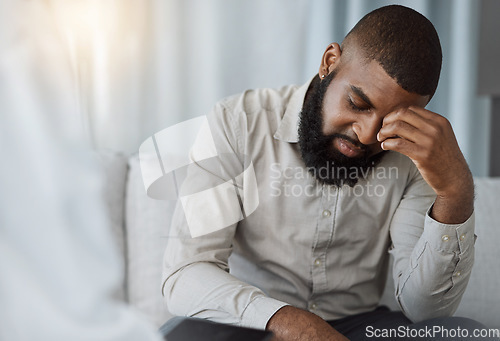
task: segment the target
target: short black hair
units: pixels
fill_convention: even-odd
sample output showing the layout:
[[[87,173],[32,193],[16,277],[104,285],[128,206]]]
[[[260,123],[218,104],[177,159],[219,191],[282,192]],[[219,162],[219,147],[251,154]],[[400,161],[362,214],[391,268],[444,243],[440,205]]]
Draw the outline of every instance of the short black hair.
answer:
[[[436,90],[440,75],[442,60],[442,51],[438,35],[433,25],[426,17],[414,10],[400,5],[390,5],[374,10],[363,17],[347,35],[341,45],[342,53],[346,52],[353,47],[357,47],[355,51],[362,53],[367,60],[376,60],[387,73],[391,77],[406,91],[432,97]]]

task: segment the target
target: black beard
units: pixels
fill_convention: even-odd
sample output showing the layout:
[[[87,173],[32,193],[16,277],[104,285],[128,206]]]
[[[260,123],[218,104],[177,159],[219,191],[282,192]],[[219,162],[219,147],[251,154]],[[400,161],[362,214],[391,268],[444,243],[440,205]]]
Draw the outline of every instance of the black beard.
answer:
[[[298,135],[299,133],[299,145],[302,158],[309,172],[321,183],[340,187],[346,184],[351,187],[355,186],[361,175],[368,174],[369,168],[373,168],[380,160],[384,153],[379,153],[372,156],[367,155],[368,148],[365,146],[345,135],[339,134],[324,135],[322,131],[323,119],[323,100],[328,86],[335,77],[335,72],[333,72],[321,81],[318,76],[314,78],[307,93],[300,117]],[[353,158],[347,157],[335,148],[332,143],[335,138],[341,138],[346,140],[363,149],[364,153],[361,157]]]

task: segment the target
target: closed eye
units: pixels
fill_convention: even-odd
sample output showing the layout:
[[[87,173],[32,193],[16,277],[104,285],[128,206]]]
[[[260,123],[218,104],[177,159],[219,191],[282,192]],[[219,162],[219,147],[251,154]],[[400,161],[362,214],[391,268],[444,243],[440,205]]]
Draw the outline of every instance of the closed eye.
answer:
[[[349,106],[355,111],[361,112],[365,112],[370,110],[370,107],[360,107],[355,104],[352,100],[350,96],[348,96],[347,99]]]

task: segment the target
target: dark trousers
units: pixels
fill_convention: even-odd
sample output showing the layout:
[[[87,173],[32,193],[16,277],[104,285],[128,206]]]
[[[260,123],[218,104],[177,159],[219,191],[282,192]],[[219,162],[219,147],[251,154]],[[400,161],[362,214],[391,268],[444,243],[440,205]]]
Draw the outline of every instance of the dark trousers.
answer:
[[[500,341],[500,338],[492,336],[485,336],[488,330],[485,326],[478,322],[471,319],[458,317],[451,317],[437,318],[413,324],[399,311],[391,311],[386,307],[380,307],[373,311],[351,316],[337,320],[327,322],[334,328],[352,341],[363,340],[439,340],[447,341],[474,340],[491,340]],[[160,328],[160,332],[165,335],[186,318],[177,317],[170,320]]]
[[[442,340],[446,341],[471,340],[500,340],[498,337],[487,336],[488,330],[485,326],[478,322],[471,319],[459,317],[447,317],[431,319],[414,324],[399,311],[391,311],[386,307],[378,307],[376,310],[328,322],[331,326],[351,340]],[[474,334],[478,335],[476,338]]]

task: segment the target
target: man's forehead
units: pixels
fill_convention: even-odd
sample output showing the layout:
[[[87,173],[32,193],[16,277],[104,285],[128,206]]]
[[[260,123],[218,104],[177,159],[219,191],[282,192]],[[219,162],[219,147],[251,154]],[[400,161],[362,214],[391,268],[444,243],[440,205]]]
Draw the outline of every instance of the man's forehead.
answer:
[[[342,63],[339,71],[338,76],[348,84],[349,88],[354,87],[361,90],[366,93],[372,93],[378,91],[380,92],[387,91],[387,87],[393,90],[399,89],[405,91],[398,83],[395,79],[388,75],[381,65],[376,60],[367,60],[361,57],[354,57]]]
[[[408,92],[399,85],[396,79],[392,78],[376,60],[368,60],[360,56],[353,56],[343,63],[339,71],[337,80],[343,84],[344,90],[355,95],[373,107],[382,106],[405,106],[414,105],[425,106],[428,101],[428,96],[422,96],[418,94]]]

